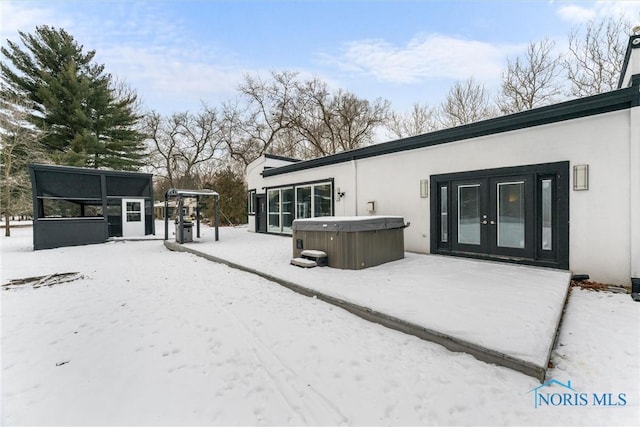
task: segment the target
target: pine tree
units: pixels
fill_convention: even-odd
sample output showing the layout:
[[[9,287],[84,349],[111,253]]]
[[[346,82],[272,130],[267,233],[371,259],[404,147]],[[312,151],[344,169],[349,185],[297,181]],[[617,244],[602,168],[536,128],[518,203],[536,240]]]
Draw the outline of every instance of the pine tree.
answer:
[[[26,96],[33,104],[31,122],[44,134],[42,142],[49,152],[54,163],[69,165],[130,170],[138,169],[142,164],[141,159],[145,151],[142,134],[135,129],[140,116],[136,112],[137,97],[132,90],[123,91],[116,87],[110,74],[105,73],[103,65],[94,63],[95,51],[83,52],[83,46],[77,44],[73,37],[64,30],[46,26],[38,26],[34,34],[18,32],[23,46],[8,40],[7,47],[2,47],[1,52],[8,61],[0,63],[0,69],[7,87],[3,92],[3,96],[17,95]]]

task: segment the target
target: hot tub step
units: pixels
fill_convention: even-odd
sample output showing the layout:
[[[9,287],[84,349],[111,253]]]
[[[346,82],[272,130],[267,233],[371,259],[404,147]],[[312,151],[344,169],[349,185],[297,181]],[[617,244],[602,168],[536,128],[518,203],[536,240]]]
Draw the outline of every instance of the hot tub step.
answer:
[[[328,266],[328,259],[327,254],[323,251],[310,249],[306,249],[301,251],[301,257],[307,259],[315,261],[319,267]]]
[[[309,259],[303,258],[298,258],[300,257],[296,258],[293,258],[290,263],[290,264],[298,266],[304,268],[312,268],[317,266],[318,264],[314,261]]]

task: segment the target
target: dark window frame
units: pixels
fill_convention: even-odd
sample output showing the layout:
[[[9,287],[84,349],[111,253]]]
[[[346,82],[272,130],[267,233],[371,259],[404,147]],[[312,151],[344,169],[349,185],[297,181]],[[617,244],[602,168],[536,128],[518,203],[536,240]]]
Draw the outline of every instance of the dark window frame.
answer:
[[[285,184],[274,186],[264,187],[264,193],[266,196],[266,206],[267,214],[269,211],[269,200],[268,195],[271,190],[289,189],[290,187],[293,191],[294,197],[294,203],[296,199],[296,192],[298,187],[315,186],[315,185],[328,183],[331,188],[331,215],[335,215],[335,194],[334,196],[335,187],[334,178],[323,179]],[[270,231],[267,223],[266,233],[269,234],[291,236],[292,233]],[[293,220],[298,219],[296,209],[293,209]],[[282,224],[280,224],[280,228],[282,229]]]

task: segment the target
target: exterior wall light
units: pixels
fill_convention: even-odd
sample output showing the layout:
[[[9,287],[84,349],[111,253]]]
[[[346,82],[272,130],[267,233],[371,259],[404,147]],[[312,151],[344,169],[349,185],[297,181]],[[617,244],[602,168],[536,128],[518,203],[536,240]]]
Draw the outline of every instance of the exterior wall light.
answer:
[[[589,165],[574,165],[573,170],[573,191],[583,191],[589,189]]]
[[[367,209],[369,213],[374,213],[375,211],[375,201],[370,201],[368,202],[367,203]]]
[[[428,196],[428,179],[424,179],[420,181],[420,197],[423,198],[427,198]]]

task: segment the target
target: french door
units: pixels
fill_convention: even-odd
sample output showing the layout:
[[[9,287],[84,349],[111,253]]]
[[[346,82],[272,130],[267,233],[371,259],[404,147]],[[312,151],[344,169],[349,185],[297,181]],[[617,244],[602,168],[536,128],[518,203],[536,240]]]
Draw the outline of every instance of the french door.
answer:
[[[528,190],[530,184],[526,176],[508,176],[500,178],[452,181],[453,211],[455,220],[452,228],[454,240],[451,242],[453,250],[519,257],[532,257],[533,229],[530,225],[534,220],[531,209],[527,209],[533,202],[531,198],[533,192]]]
[[[568,162],[555,164],[538,165],[432,176],[432,193],[434,196],[431,207],[432,252],[497,259],[562,268],[568,268]]]

